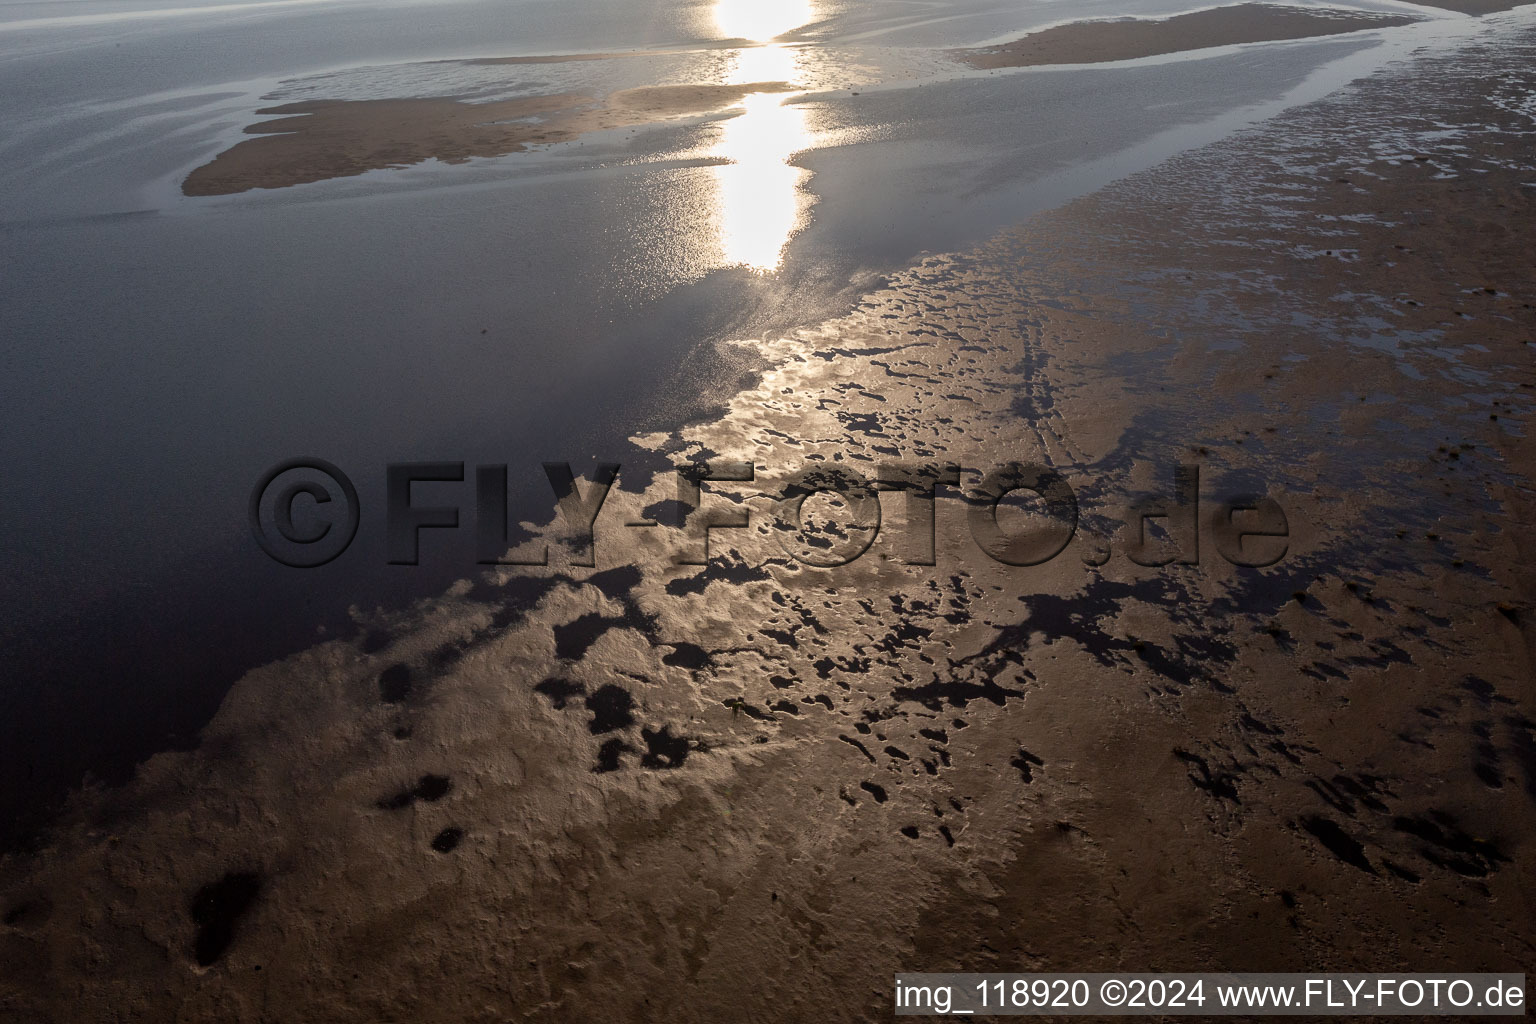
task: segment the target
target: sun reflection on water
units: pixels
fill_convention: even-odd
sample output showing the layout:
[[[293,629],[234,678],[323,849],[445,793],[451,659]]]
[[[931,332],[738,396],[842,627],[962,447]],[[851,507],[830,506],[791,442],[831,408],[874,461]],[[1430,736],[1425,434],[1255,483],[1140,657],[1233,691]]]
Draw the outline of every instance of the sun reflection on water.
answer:
[[[714,168],[718,190],[720,241],[726,263],[766,273],[779,269],[785,246],[804,220],[811,200],[802,187],[810,172],[788,163],[793,155],[809,147],[810,139],[805,110],[792,102],[798,93],[748,93],[741,102],[742,113],[721,123],[719,140],[710,155],[729,161]],[[800,54],[795,47],[772,45],[741,50],[736,54],[726,84],[748,85],[760,82],[797,82]]]
[[[814,20],[814,0],[715,0],[714,15],[719,31],[726,38],[765,42]]]

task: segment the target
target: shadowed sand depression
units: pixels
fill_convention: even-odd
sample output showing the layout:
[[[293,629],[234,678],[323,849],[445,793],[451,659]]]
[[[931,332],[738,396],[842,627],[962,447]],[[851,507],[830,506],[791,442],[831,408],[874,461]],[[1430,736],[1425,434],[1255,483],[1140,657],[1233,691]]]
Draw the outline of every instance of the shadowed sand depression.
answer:
[[[1161,20],[1136,19],[1080,22],[1051,27],[998,47],[955,51],[964,62],[982,69],[1120,61],[1227,45],[1308,38],[1403,25],[1418,20],[1412,17],[1326,9],[1306,10],[1263,4],[1242,4],[1184,14]]]
[[[451,163],[518,152],[532,146],[568,141],[588,131],[624,127],[727,108],[749,94],[791,92],[794,87],[780,81],[737,85],[690,85],[643,87],[616,92],[604,100],[574,92],[481,103],[450,97],[407,99],[305,101],[268,108],[257,113],[289,115],[248,126],[244,132],[258,137],[242,141],[190,173],[181,187],[188,196],[228,195],[259,188],[278,188],[415,164],[432,158]]]

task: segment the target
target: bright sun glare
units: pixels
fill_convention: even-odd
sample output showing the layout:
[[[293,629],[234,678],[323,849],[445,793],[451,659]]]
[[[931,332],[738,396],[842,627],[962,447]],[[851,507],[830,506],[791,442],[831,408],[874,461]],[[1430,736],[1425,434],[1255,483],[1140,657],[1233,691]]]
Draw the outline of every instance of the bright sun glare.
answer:
[[[712,154],[730,162],[715,168],[721,224],[721,243],[726,263],[767,273],[779,269],[785,245],[802,222],[808,199],[801,187],[809,172],[789,164],[790,157],[809,146],[810,139],[804,108],[785,101],[790,97],[783,93],[752,93],[742,99],[743,113],[722,123],[720,139]],[[772,46],[744,50],[735,56],[728,84],[796,80],[799,51],[792,47]]]
[[[813,20],[814,12],[814,0],[717,0],[714,12],[719,31],[725,38],[740,38],[760,42],[765,42]]]

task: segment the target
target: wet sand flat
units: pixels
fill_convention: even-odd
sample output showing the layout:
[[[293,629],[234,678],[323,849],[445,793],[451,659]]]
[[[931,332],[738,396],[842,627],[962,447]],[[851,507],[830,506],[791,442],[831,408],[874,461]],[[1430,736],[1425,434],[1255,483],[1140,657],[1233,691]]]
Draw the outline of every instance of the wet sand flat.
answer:
[[[1045,29],[999,47],[956,51],[961,60],[979,69],[1112,62],[1228,45],[1309,38],[1403,25],[1418,20],[1412,17],[1316,8],[1305,9],[1266,4],[1236,4],[1157,20],[1141,19],[1078,22]]]
[[[247,126],[244,132],[258,137],[237,143],[187,175],[181,190],[187,196],[229,195],[259,188],[272,189],[358,175],[374,170],[404,167],[430,159],[457,164],[476,157],[492,157],[571,140],[586,132],[635,125],[726,108],[752,93],[793,91],[786,83],[769,82],[740,85],[689,85],[643,87],[619,91],[604,100],[574,92],[489,102],[470,102],[457,98],[304,101],[258,110],[260,115],[286,115]]]
[[[1536,78],[1536,32],[1489,31],[1458,50],[1393,67],[1334,96],[1104,189],[968,252],[932,255],[870,292],[853,313],[791,334],[737,342],[767,367],[717,418],[636,439],[604,520],[662,519],[679,491],[665,467],[708,457],[752,462],[760,479],[711,484],[712,500],[762,506],[775,481],[801,468],[954,461],[968,469],[1035,460],[1070,478],[1081,505],[1080,533],[1060,557],[1038,567],[1003,566],[972,546],[960,508],[940,513],[932,567],[891,540],[837,571],[797,563],[761,515],[750,529],[717,531],[707,566],[678,566],[674,530],[600,529],[598,566],[488,573],[404,613],[360,616],[359,631],[252,673],[235,686],[197,751],[157,755],[124,790],[82,792],[39,857],[8,855],[0,891],[0,1010],[19,1019],[545,1021],[871,1020],[890,1014],[890,975],[903,970],[1524,970],[1536,945],[1536,517],[1533,513],[1536,289],[1523,228],[1533,217],[1530,93]],[[1286,555],[1269,569],[1238,569],[1207,550],[1194,565],[1141,566],[1126,558],[1125,505],[1168,492],[1178,464],[1198,466],[1204,496],[1267,493],[1290,520]],[[841,526],[810,532],[828,547],[850,543]]]
[[[593,97],[572,93],[479,104],[466,103],[452,98],[300,102],[257,110],[257,114],[285,116],[252,124],[244,132],[259,137],[240,142],[188,174],[181,191],[188,196],[227,195],[258,188],[274,188],[362,174],[370,170],[405,166],[433,158],[452,163],[478,156],[494,156],[522,150],[528,145],[564,141],[573,133],[548,121],[549,115],[590,107]]]

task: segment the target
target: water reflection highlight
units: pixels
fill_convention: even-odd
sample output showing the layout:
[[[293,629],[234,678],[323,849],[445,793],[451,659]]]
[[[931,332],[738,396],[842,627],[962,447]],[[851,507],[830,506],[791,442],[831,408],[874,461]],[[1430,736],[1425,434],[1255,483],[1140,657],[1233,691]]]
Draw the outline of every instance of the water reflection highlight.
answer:
[[[798,93],[750,93],[740,102],[744,112],[720,124],[720,139],[710,155],[729,161],[714,169],[718,193],[721,245],[726,263],[766,273],[780,268],[785,246],[803,221],[811,201],[803,186],[810,172],[790,164],[790,158],[811,145],[805,109],[793,102]],[[727,84],[750,84],[758,82],[795,82],[799,76],[799,50],[785,46],[767,46],[743,50],[734,58]]]

